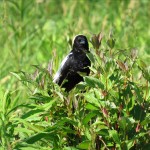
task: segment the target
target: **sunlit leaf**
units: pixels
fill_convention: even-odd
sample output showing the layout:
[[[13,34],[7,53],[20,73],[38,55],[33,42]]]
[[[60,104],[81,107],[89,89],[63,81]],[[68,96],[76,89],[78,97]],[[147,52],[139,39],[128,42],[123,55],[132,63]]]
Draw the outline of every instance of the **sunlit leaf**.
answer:
[[[82,149],[86,149],[87,150],[88,149],[90,145],[90,141],[84,141],[78,145],[77,144],[77,148]]]
[[[110,135],[113,139],[115,143],[120,144],[121,144],[119,137],[119,136],[116,130],[109,130],[109,133]]]
[[[87,125],[87,124],[91,119],[92,118],[97,115],[96,112],[92,111],[93,112],[88,113],[84,118],[82,121],[83,124],[86,125]]]
[[[96,99],[92,93],[90,94],[88,94],[88,93],[84,95],[86,100],[90,103],[94,105],[94,106],[99,108],[100,107],[100,103],[99,103],[98,99]]]
[[[89,103],[86,105],[86,109],[93,110],[100,110],[98,108],[93,105]]]
[[[84,79],[88,86],[96,88],[99,88],[104,89],[104,85],[101,83],[99,79],[93,77],[87,76],[85,77],[84,78]]]

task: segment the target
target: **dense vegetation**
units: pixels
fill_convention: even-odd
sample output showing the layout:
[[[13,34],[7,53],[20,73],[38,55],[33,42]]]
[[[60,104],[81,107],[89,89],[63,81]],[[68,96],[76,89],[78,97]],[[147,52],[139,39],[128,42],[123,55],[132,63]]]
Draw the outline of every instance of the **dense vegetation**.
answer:
[[[150,79],[149,68],[150,52],[149,48],[150,36],[150,0],[144,0],[73,0],[2,0],[0,4],[0,53],[1,57],[0,62],[0,149],[21,149],[44,149],[61,149],[68,150],[87,149],[91,150],[98,149],[122,149],[126,150],[130,149],[147,150],[150,146],[150,87],[149,83]],[[90,76],[84,78],[85,82],[78,84],[69,94],[51,81],[63,58],[70,50],[73,37],[80,33],[84,34],[88,37],[91,52],[88,56],[92,63]]]

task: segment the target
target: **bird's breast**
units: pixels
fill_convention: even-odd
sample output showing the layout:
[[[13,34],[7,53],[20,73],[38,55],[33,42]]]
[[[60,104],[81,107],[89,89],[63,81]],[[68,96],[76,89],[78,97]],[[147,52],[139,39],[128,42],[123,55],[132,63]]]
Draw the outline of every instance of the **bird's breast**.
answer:
[[[79,71],[83,71],[83,69],[89,66],[90,66],[90,62],[86,55],[81,55],[79,56],[75,58],[74,57],[74,62],[71,64],[73,64],[71,68],[72,70],[76,72]]]

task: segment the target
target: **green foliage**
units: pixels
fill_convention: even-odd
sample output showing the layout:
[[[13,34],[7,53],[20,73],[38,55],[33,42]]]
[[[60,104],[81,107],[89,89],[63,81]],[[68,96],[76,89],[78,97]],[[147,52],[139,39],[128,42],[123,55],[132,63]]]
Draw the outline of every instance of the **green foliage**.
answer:
[[[150,4],[149,0],[137,1],[115,1],[115,3],[110,0],[105,1],[103,0],[82,0],[78,1],[66,0],[52,0],[48,1],[40,0],[5,0],[0,2],[0,34],[1,32],[0,42],[1,47],[0,74],[0,149],[46,149],[61,149],[68,150],[87,149],[91,150],[108,149],[121,149],[125,150],[132,149],[143,149],[147,150],[150,146],[150,92],[149,55],[149,21],[150,15],[148,9]],[[69,94],[52,82],[52,78],[58,67],[64,55],[69,52],[73,36],[82,32],[89,37],[91,53],[88,56],[92,63],[90,76],[84,76],[84,82],[78,84]]]

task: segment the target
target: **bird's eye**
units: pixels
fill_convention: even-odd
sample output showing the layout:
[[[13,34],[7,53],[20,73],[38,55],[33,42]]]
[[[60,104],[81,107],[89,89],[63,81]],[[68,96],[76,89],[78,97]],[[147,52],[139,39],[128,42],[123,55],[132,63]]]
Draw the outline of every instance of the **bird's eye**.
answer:
[[[79,39],[79,43],[81,44],[85,44],[85,40],[83,39]]]

